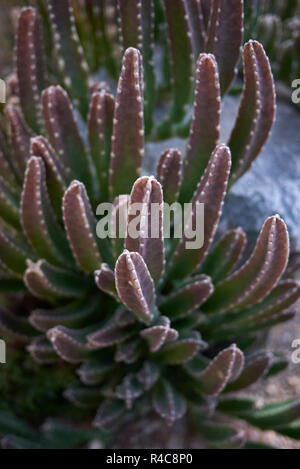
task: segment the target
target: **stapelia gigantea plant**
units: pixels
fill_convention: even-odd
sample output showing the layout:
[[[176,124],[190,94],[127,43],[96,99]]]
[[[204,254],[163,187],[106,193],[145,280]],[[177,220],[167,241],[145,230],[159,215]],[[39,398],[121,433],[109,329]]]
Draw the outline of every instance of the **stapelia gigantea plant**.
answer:
[[[0,322],[6,338],[12,337],[16,343],[25,343],[30,354],[42,367],[63,362],[75,367],[78,376],[65,392],[65,397],[81,409],[98,409],[93,423],[99,430],[111,432],[129,421],[154,411],[171,424],[187,415],[208,447],[242,447],[246,442],[246,434],[234,424],[237,418],[263,429],[272,429],[295,437],[299,432],[300,402],[293,400],[257,409],[255,399],[234,394],[281,367],[271,352],[249,353],[257,332],[291,318],[290,308],[300,296],[299,285],[294,281],[281,279],[288,261],[289,241],[285,224],[278,215],[266,220],[249,261],[240,263],[247,238],[241,229],[230,231],[215,245],[213,241],[227,190],[251,165],[267,139],[274,121],[275,95],[271,70],[263,48],[258,42],[250,41],[244,47],[244,87],[239,112],[227,146],[219,143],[221,99],[234,78],[243,38],[243,2],[236,0],[195,1],[165,0],[154,4],[151,0],[89,1],[71,4],[68,0],[51,1],[35,3],[41,15],[32,7],[21,9],[16,40],[16,75],[9,80],[11,96],[6,108],[1,132],[0,253],[2,290],[27,290],[35,305],[28,316],[1,309]],[[193,226],[197,202],[205,204],[204,246],[197,250],[187,250],[185,237],[178,241],[163,238],[163,208],[160,212],[159,238],[148,238],[145,221],[151,218],[151,203],[192,202],[194,210],[186,224]],[[94,213],[100,201],[112,201],[117,214],[129,200],[128,220],[133,217],[130,208],[136,201],[143,204],[139,239],[101,240],[97,238]],[[14,435],[4,439],[4,446],[23,447],[78,445],[94,434],[73,432],[67,443],[67,431],[52,423],[47,425],[47,439],[10,419],[5,412],[0,417],[2,432]],[[143,175],[145,143],[156,138],[166,138],[177,133],[189,135],[184,161],[178,150],[167,147],[160,158],[156,175]],[[113,94],[95,71],[105,69],[111,85],[120,65],[118,35],[124,51],[117,91]],[[154,84],[154,39],[165,64],[170,58],[159,87]],[[153,119],[155,108],[160,116],[171,101],[168,117]],[[44,25],[46,60],[41,35],[41,21]],[[192,94],[194,99],[192,120],[188,111]],[[163,20],[167,24],[168,42],[164,35]],[[57,438],[63,433],[63,442]]]

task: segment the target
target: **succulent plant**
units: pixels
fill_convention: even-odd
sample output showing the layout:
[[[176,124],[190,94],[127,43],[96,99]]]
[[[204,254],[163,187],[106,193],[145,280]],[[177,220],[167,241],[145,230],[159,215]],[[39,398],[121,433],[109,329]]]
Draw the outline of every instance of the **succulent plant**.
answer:
[[[257,2],[250,0],[246,2],[246,11],[247,35],[255,38],[263,44],[268,55],[272,63],[273,72],[276,78],[280,80],[290,88],[294,80],[299,78],[299,23],[300,5],[298,0],[283,0],[275,2],[271,0],[263,2]]]
[[[0,238],[1,292],[6,292],[4,298],[24,292],[32,297],[33,305],[29,314],[0,309],[0,325],[5,337],[24,345],[34,360],[44,367],[52,364],[74,368],[74,380],[64,392],[65,397],[85,412],[89,421],[91,409],[97,411],[92,423],[103,432],[113,432],[122,424],[153,411],[171,424],[187,414],[208,447],[243,447],[247,437],[234,423],[239,418],[261,429],[273,429],[284,434],[297,437],[300,408],[299,399],[257,409],[255,399],[241,397],[240,391],[281,368],[281,360],[268,351],[250,354],[257,332],[292,318],[291,307],[300,296],[298,282],[281,279],[288,261],[289,239],[284,221],[277,215],[266,220],[251,256],[246,262],[242,257],[247,235],[240,229],[232,230],[214,244],[214,238],[227,190],[248,170],[268,138],[275,116],[275,94],[272,74],[268,59],[261,44],[252,40],[244,46],[244,87],[239,111],[228,144],[220,144],[220,120],[221,100],[235,76],[243,38],[243,4],[241,0],[189,1],[113,0],[76,2],[73,9],[69,0],[34,1],[36,8],[28,7],[21,10],[16,41],[16,76],[9,101],[1,118]],[[75,430],[49,419],[50,437],[29,428],[5,412],[0,413],[0,433],[12,435],[3,440],[4,447],[61,446],[61,437],[66,446],[78,446],[99,435],[92,429]],[[204,245],[196,250],[187,248],[188,236],[163,238],[164,203],[191,203],[192,210],[186,222],[187,228],[194,228],[198,204],[205,204]],[[113,202],[115,215],[128,206],[128,224],[134,218],[133,205],[140,203],[139,237],[134,238],[127,229],[125,238],[101,239],[97,236],[96,206],[101,202]],[[169,147],[167,139],[155,174],[145,175],[142,168],[147,157],[147,142],[176,135],[188,136],[185,158],[177,149]],[[151,204],[159,204],[157,237],[150,237]],[[154,59],[165,66],[157,85]],[[162,10],[167,24],[168,38],[162,25]],[[116,93],[111,92],[121,65]],[[55,56],[48,42],[50,37],[54,40]]]

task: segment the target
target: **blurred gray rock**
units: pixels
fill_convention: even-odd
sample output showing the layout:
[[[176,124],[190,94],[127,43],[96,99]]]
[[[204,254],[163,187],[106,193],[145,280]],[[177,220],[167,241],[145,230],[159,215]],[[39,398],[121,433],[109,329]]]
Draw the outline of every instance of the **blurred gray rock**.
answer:
[[[220,229],[230,228],[239,225],[247,232],[256,236],[266,218],[277,213],[283,217],[288,226],[291,238],[291,246],[294,251],[300,251],[300,129],[300,114],[295,108],[285,102],[278,102],[276,122],[271,136],[265,147],[248,172],[235,184],[226,200]],[[237,108],[237,99],[230,99],[225,101],[223,116],[223,129],[228,132],[232,119],[232,115]]]
[[[285,102],[278,102],[276,122],[271,137],[260,155],[254,163],[250,171],[246,174],[236,183],[227,197],[220,226],[220,232],[240,226],[245,230],[252,241],[255,239],[264,221],[267,217],[277,213],[284,218],[288,226],[291,238],[292,250],[300,252],[300,114],[295,108]],[[161,143],[151,143],[147,145],[146,153],[149,157],[147,165],[144,169],[144,173],[155,173],[156,165],[160,155],[165,149],[173,147],[179,148],[184,155],[186,140],[175,138]],[[223,103],[222,120],[222,142],[227,142],[236,116],[240,98],[226,97]]]

